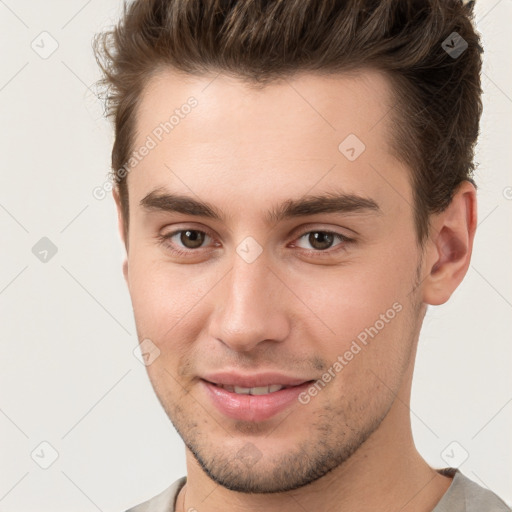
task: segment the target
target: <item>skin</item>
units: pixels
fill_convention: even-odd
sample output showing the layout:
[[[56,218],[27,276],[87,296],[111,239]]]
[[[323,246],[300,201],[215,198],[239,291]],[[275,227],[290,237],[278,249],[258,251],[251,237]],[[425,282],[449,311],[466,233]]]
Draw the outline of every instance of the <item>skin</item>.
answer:
[[[130,204],[127,259],[122,266],[132,301],[139,340],[150,338],[161,354],[146,370],[161,404],[186,444],[187,483],[178,498],[176,511],[195,509],[202,512],[320,510],[430,512],[452,483],[428,465],[415,448],[411,431],[409,402],[417,342],[426,306],[446,303],[463,278],[469,266],[476,223],[476,196],[474,186],[463,181],[447,210],[431,217],[431,233],[423,249],[418,246],[413,218],[410,171],[390,153],[391,126],[386,115],[392,103],[390,85],[385,77],[374,71],[327,77],[306,73],[257,89],[222,74],[190,78],[164,69],[147,84],[138,112],[136,146],[141,146],[151,132],[191,95],[199,104],[127,175]],[[275,371],[307,380],[318,380],[359,335],[397,302],[403,309],[307,404],[299,403],[262,422],[238,421],[220,414],[204,392],[198,376],[224,369],[251,372]],[[315,214],[268,224],[265,220],[268,209],[285,201],[336,190],[373,199],[381,211]],[[211,203],[226,217],[222,221],[186,214],[144,209],[139,202],[157,188]],[[352,163],[337,148],[350,132],[363,141],[367,149]],[[202,230],[210,235],[198,249],[185,235],[160,244],[158,236],[182,229]],[[308,234],[328,229],[354,239],[348,244],[335,238],[327,249],[320,250]],[[264,251],[249,264],[235,250],[250,235]],[[116,190],[120,235],[124,222]],[[171,248],[188,250],[191,256],[175,255]]]

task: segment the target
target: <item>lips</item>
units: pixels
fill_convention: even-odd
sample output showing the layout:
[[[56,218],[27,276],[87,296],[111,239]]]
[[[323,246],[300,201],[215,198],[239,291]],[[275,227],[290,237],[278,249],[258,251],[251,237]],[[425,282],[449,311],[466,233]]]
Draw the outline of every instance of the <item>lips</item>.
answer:
[[[270,373],[251,375],[229,373],[206,375],[201,381],[202,388],[209,399],[221,414],[229,418],[246,421],[263,421],[269,419],[293,405],[298,403],[298,396],[314,381],[294,378],[280,374]]]

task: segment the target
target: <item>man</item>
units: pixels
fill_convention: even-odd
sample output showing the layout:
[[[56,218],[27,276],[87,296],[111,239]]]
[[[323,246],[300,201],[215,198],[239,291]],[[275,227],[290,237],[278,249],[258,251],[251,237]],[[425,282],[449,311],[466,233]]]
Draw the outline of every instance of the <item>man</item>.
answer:
[[[151,382],[162,406],[186,445],[187,476],[131,511],[362,511],[505,511],[506,503],[453,468],[433,469],[415,449],[410,422],[410,394],[418,337],[427,306],[444,304],[461,282],[469,266],[476,226],[476,190],[472,181],[473,153],[481,111],[480,86],[481,51],[469,6],[455,0],[406,1],[252,0],[148,0],[132,2],[116,28],[95,38],[96,57],[105,74],[108,114],[114,118],[116,135],[112,157],[120,231],[128,253],[122,269],[130,291],[139,339]]]

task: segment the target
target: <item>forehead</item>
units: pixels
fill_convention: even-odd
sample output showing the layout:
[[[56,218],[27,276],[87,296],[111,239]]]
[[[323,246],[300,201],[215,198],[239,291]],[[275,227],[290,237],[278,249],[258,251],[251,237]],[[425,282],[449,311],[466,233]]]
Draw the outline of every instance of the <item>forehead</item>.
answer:
[[[165,187],[185,193],[220,197],[226,191],[236,191],[239,196],[246,196],[248,204],[274,194],[275,199],[328,190],[330,186],[381,199],[387,195],[387,201],[410,198],[407,169],[391,155],[390,144],[392,133],[389,113],[394,103],[390,82],[383,74],[369,70],[326,76],[304,73],[260,87],[253,87],[235,78],[220,74],[193,76],[166,70],[158,73],[149,81],[141,98],[136,117],[135,151],[145,146],[151,147],[128,174],[129,193],[137,202],[154,188]]]

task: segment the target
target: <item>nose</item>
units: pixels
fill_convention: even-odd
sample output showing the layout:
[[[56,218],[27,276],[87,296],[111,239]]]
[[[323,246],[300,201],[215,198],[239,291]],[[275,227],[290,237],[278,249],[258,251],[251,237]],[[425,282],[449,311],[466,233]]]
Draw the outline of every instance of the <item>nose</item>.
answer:
[[[250,263],[235,254],[233,265],[231,269],[219,285],[215,294],[212,298],[215,302],[210,325],[210,336],[221,341],[232,350],[239,352],[250,352],[263,342],[280,342],[288,337],[290,327],[289,318],[286,312],[286,304],[291,302],[285,297],[286,288],[270,269],[263,255]]]

